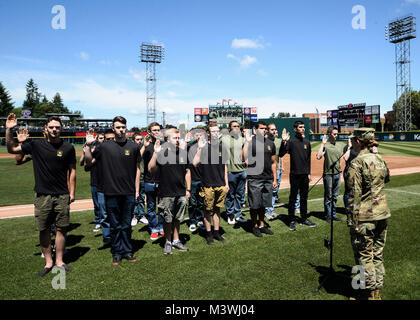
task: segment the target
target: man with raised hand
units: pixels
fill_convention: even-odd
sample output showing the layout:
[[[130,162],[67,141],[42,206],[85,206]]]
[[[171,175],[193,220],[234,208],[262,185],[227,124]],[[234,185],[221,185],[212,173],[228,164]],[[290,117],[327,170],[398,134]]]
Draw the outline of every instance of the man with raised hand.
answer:
[[[245,142],[242,153],[243,160],[247,163],[248,196],[248,200],[250,207],[250,213],[253,227],[252,232],[256,237],[262,237],[262,233],[270,235],[275,234],[264,224],[265,208],[271,206],[272,202],[273,188],[277,188],[277,176],[276,149],[273,141],[264,137],[267,130],[266,124],[260,120],[255,125],[256,134],[253,137],[248,129],[245,135]]]
[[[220,233],[220,210],[224,205],[225,200],[229,187],[227,166],[228,160],[228,152],[221,142],[219,142],[220,130],[217,124],[210,124],[207,129],[208,133],[208,140],[203,136],[199,139],[197,151],[193,161],[193,166],[200,166],[201,171],[202,195],[204,199],[204,222],[206,230],[206,240],[208,245],[213,245],[215,239],[223,243],[227,241]],[[211,220],[213,217],[214,233],[211,230]]]
[[[318,161],[324,158],[323,180],[324,190],[324,211],[326,220],[329,224],[333,218],[333,220],[343,222],[340,218],[336,216],[336,205],[338,198],[340,187],[340,174],[341,170],[340,161],[342,153],[342,150],[336,143],[338,135],[338,127],[330,126],[327,130],[327,135],[324,135],[316,157]]]
[[[242,217],[242,197],[245,192],[246,174],[246,167],[241,156],[242,148],[245,140],[241,135],[239,122],[235,121],[231,121],[229,124],[229,134],[223,136],[221,140],[226,148],[229,152],[228,175],[229,185],[229,192],[227,193],[225,205],[229,224],[242,223],[248,221]]]
[[[141,162],[140,167],[141,172],[140,183],[140,194],[136,201],[133,214],[131,225],[132,227],[136,226],[139,221],[147,226],[148,221],[145,215],[145,200],[146,196],[144,188],[144,164],[145,163]],[[135,132],[132,137],[132,140],[141,148],[143,144],[143,135],[139,132]]]
[[[161,146],[158,140],[154,146],[154,153],[149,163],[149,171],[152,173],[159,169],[160,173],[160,182],[158,190],[159,200],[158,208],[160,215],[165,219],[163,224],[166,240],[164,247],[164,254],[172,254],[172,247],[181,251],[186,251],[190,250],[179,240],[180,224],[184,217],[188,198],[190,197],[191,187],[191,175],[188,166],[188,160],[187,151],[180,148],[180,133],[178,129],[171,128],[165,130],[165,140],[168,141]]]
[[[143,145],[141,148],[144,164],[144,185],[146,196],[146,200],[147,210],[146,214],[148,222],[148,226],[151,234],[150,239],[154,241],[158,239],[159,235],[164,236],[163,223],[163,218],[156,212],[157,208],[159,179],[159,172],[151,173],[148,168],[148,165],[154,153],[154,144],[161,139],[161,127],[156,121],[149,124],[147,132],[148,134],[144,139]]]
[[[111,241],[112,265],[116,266],[120,264],[123,257],[132,263],[137,261],[133,254],[131,239],[131,216],[133,211],[135,200],[139,195],[140,169],[140,164],[141,158],[139,146],[126,138],[126,118],[118,116],[113,119],[113,130],[115,134],[115,140],[109,140],[96,147],[92,154],[88,148],[86,148],[85,158],[88,165],[92,161],[92,157],[101,163],[102,176],[103,180],[103,192],[105,196],[106,210],[109,217],[111,229]],[[95,139],[92,135],[87,134],[85,142],[89,145],[93,143]]]
[[[296,231],[295,205],[298,191],[300,195],[300,213],[301,217],[300,224],[310,227],[316,227],[316,224],[308,219],[307,208],[307,202],[309,187],[311,167],[311,146],[309,141],[305,137],[305,124],[301,121],[296,121],[294,124],[295,137],[290,140],[290,134],[283,128],[282,137],[282,141],[279,153],[279,157],[283,157],[286,153],[290,153],[290,191],[288,207],[289,223],[289,227],[291,231]]]
[[[36,195],[34,200],[36,225],[39,232],[40,243],[46,262],[45,267],[37,275],[41,277],[51,271],[54,265],[52,257],[51,237],[50,232],[52,223],[56,225],[56,253],[55,266],[66,271],[71,271],[73,268],[64,263],[63,258],[65,247],[65,239],[66,231],[70,224],[70,203],[74,201],[75,197],[76,177],[76,160],[74,147],[60,138],[62,123],[60,118],[56,116],[49,117],[46,122],[45,129],[46,136],[45,139],[34,139],[30,142],[26,142],[19,146],[14,145],[12,129],[17,126],[17,120],[15,114],[11,113],[8,117],[6,123],[6,140],[8,152],[12,154],[32,154],[35,182],[35,189]],[[69,173],[69,184],[67,178]]]

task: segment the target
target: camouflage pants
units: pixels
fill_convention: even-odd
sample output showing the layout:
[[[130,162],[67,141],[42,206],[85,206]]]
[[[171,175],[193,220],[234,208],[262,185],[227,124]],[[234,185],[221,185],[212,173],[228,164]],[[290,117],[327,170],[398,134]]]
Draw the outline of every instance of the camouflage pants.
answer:
[[[363,222],[359,224],[360,231],[356,232],[354,228],[350,228],[351,241],[353,249],[356,265],[362,266],[365,270],[364,275],[365,277],[366,289],[371,290],[381,289],[383,286],[385,271],[383,260],[383,250],[385,245],[387,230],[387,219],[384,220]]]

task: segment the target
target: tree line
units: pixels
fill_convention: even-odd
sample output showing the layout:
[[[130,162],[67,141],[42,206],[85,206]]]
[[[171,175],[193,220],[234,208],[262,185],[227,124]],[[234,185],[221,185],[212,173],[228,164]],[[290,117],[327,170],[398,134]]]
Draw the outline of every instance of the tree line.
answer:
[[[45,118],[47,113],[76,114],[80,114],[80,117],[83,117],[80,111],[71,111],[65,106],[60,94],[57,92],[51,100],[47,99],[46,95],[41,93],[37,85],[31,77],[26,85],[26,96],[21,107],[15,107],[15,105],[10,94],[0,81],[0,117],[7,117],[7,115],[13,112],[20,118],[23,110],[29,110],[31,118]]]

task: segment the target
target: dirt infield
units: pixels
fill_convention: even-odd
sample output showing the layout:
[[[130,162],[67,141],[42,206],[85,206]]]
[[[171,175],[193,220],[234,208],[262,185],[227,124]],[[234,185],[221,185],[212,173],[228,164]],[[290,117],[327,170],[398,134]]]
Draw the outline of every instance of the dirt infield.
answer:
[[[391,176],[396,175],[402,175],[420,172],[420,157],[383,156],[391,172]],[[29,216],[33,216],[34,208],[33,204],[25,204],[27,205],[8,206],[0,207],[0,219]],[[316,160],[316,153],[313,151],[312,156],[311,170],[312,178],[311,184],[317,182],[322,175],[323,169],[323,160]],[[85,199],[83,200],[78,200],[71,204],[70,208],[71,212],[90,210],[93,210],[93,203],[91,199]],[[289,174],[290,164],[289,155],[283,156],[284,170],[281,182],[280,188],[289,188]],[[13,155],[5,154],[0,154],[0,159],[13,158]],[[344,161],[342,158],[342,168],[344,168]]]

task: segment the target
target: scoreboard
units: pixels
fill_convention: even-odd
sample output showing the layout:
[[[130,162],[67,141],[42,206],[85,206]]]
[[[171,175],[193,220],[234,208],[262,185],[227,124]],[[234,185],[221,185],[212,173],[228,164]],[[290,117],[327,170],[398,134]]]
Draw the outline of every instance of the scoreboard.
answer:
[[[366,103],[360,103],[358,104],[351,104],[338,106],[336,110],[331,110],[327,111],[327,122],[328,126],[333,125],[338,126],[340,130],[345,129],[355,129],[360,127],[369,126],[380,123],[380,105],[366,106]]]

